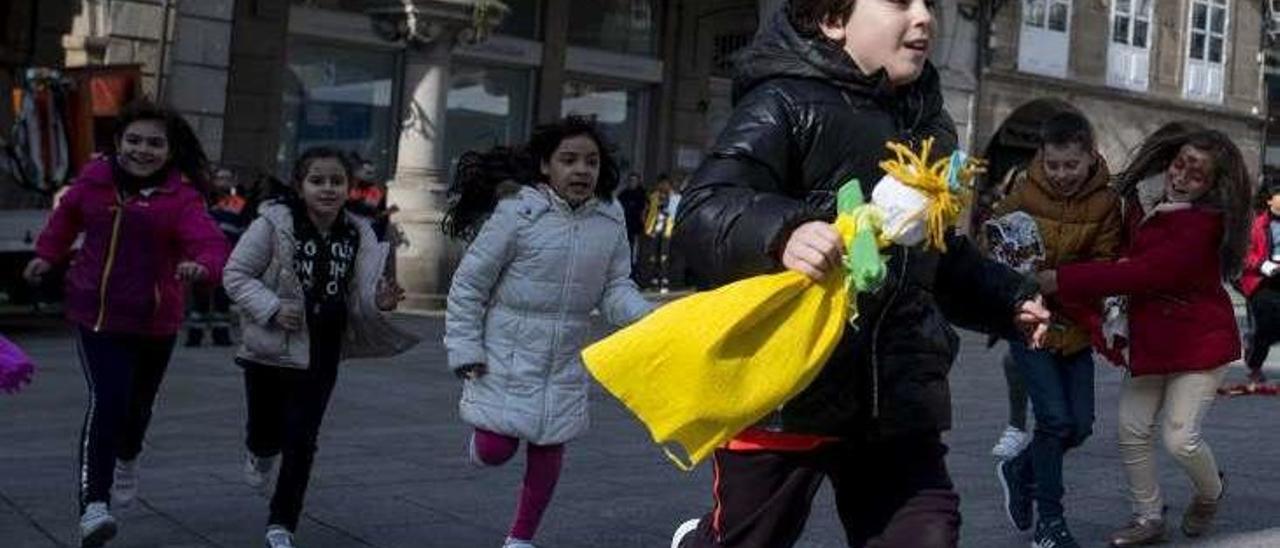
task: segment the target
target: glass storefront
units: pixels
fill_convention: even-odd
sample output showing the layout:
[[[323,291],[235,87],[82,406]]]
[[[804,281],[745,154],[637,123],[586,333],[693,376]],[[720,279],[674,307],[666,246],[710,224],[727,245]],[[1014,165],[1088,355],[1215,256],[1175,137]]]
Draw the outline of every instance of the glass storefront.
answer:
[[[540,38],[539,17],[539,6],[543,4],[541,0],[502,0],[510,10],[500,26],[494,31],[499,34],[534,40]]]
[[[525,142],[529,131],[532,106],[532,94],[533,70],[469,64],[455,58],[451,69],[445,126],[445,150],[448,173],[451,179],[458,158],[468,150],[485,150],[498,145],[510,145]]]
[[[394,154],[392,147],[398,118],[394,110],[398,65],[398,53],[316,41],[295,37],[289,41],[282,105],[282,142],[278,154],[278,174],[287,176],[294,160],[302,151],[314,146],[330,146],[358,154],[362,158],[372,161],[383,177],[389,176]]]
[[[568,42],[572,45],[599,49],[626,54],[654,56],[657,50],[657,0],[571,0]]]
[[[617,148],[620,173],[639,171],[644,162],[643,137],[644,126],[642,116],[645,111],[646,93],[643,88],[581,80],[570,79],[565,82],[562,103],[562,114],[567,116],[573,114],[589,116],[595,119],[607,136]]]

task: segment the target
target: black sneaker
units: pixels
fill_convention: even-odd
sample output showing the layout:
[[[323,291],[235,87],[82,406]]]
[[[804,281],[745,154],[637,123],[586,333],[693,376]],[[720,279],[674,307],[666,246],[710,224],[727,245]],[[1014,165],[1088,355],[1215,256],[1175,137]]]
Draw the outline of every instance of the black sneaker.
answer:
[[[1036,530],[1033,536],[1032,548],[1079,548],[1080,544],[1076,542],[1068,530],[1063,519],[1059,518],[1037,524]]]
[[[188,328],[187,337],[184,344],[185,347],[201,347],[203,340],[204,330],[201,328]]]
[[[1018,459],[999,461],[995,471],[1004,495],[1006,514],[1010,521],[1018,530],[1023,531],[1030,529],[1033,523],[1033,500],[1031,496],[1029,487],[1020,481],[1015,471],[1014,464]]]

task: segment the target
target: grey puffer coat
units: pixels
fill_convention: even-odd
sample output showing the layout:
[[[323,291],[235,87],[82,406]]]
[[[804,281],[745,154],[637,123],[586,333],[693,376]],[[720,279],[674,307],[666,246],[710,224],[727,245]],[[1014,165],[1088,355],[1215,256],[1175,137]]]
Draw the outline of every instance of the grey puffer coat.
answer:
[[[294,332],[284,330],[271,321],[283,300],[304,301],[303,289],[294,267],[295,238],[293,228],[293,216],[288,205],[273,204],[265,207],[238,242],[224,270],[223,283],[229,297],[239,305],[242,317],[243,343],[237,357],[261,364],[305,370],[309,365],[310,343],[307,328]],[[389,250],[387,244],[378,242],[367,220],[344,211],[346,221],[355,225],[360,236],[354,271],[348,290],[348,319],[342,345],[343,358],[362,358],[383,357],[398,354],[414,346],[421,339],[394,325],[375,305],[375,291]]]
[[[465,423],[541,445],[563,443],[580,435],[588,426],[587,403],[589,379],[579,357],[591,331],[591,312],[598,308],[608,323],[621,326],[642,317],[652,309],[630,278],[630,252],[623,211],[618,204],[591,201],[573,210],[548,188],[522,187],[517,194],[504,198],[473,241],[453,277],[447,303],[445,341],[450,369],[478,363],[487,365],[488,375],[465,381],[459,410]]]

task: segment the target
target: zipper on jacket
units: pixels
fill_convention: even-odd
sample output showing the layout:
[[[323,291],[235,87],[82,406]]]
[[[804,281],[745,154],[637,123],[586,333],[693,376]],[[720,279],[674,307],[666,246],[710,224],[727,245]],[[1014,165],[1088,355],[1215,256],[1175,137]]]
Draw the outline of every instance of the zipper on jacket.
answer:
[[[119,194],[116,194],[116,210],[113,220],[112,233],[108,248],[108,253],[104,265],[99,288],[99,312],[93,330],[98,333],[102,328],[105,318],[107,289],[110,276],[113,269],[114,261],[118,246],[119,236],[125,205]]]
[[[901,291],[906,278],[906,273],[909,266],[909,251],[904,249],[903,258],[903,263],[897,287],[886,302],[872,330],[871,353],[872,371],[873,375],[872,380],[872,419],[878,419],[880,414],[879,397],[879,370],[878,341],[880,328],[892,305]]]

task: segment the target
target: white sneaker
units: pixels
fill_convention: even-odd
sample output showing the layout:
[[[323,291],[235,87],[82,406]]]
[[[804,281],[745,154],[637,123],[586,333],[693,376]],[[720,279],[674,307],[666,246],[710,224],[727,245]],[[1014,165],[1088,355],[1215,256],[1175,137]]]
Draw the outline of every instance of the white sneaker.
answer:
[[[1003,460],[1009,460],[1019,455],[1031,443],[1032,435],[1024,431],[1012,426],[1007,426],[997,443],[992,447],[992,455]]]
[[[671,548],[679,548],[686,537],[693,533],[698,527],[700,523],[700,519],[691,519],[681,524],[676,530],[672,538]]]
[[[505,540],[502,548],[538,548],[529,541],[516,539],[509,537]]]
[[[265,540],[267,548],[297,548],[293,541],[295,535],[282,526],[276,525],[269,525],[266,531]]]
[[[106,542],[114,538],[117,532],[118,525],[114,517],[110,515],[106,502],[95,502],[87,505],[85,510],[80,519],[81,548],[95,548],[104,546]]]
[[[126,508],[131,506],[137,495],[138,485],[138,479],[139,459],[127,460],[116,459],[115,463],[113,484],[111,490],[111,497],[112,505],[117,508]]]
[[[261,493],[265,493],[272,481],[275,470],[275,456],[263,457],[257,457],[252,452],[246,451],[246,455],[243,472],[245,481],[248,485]]]

